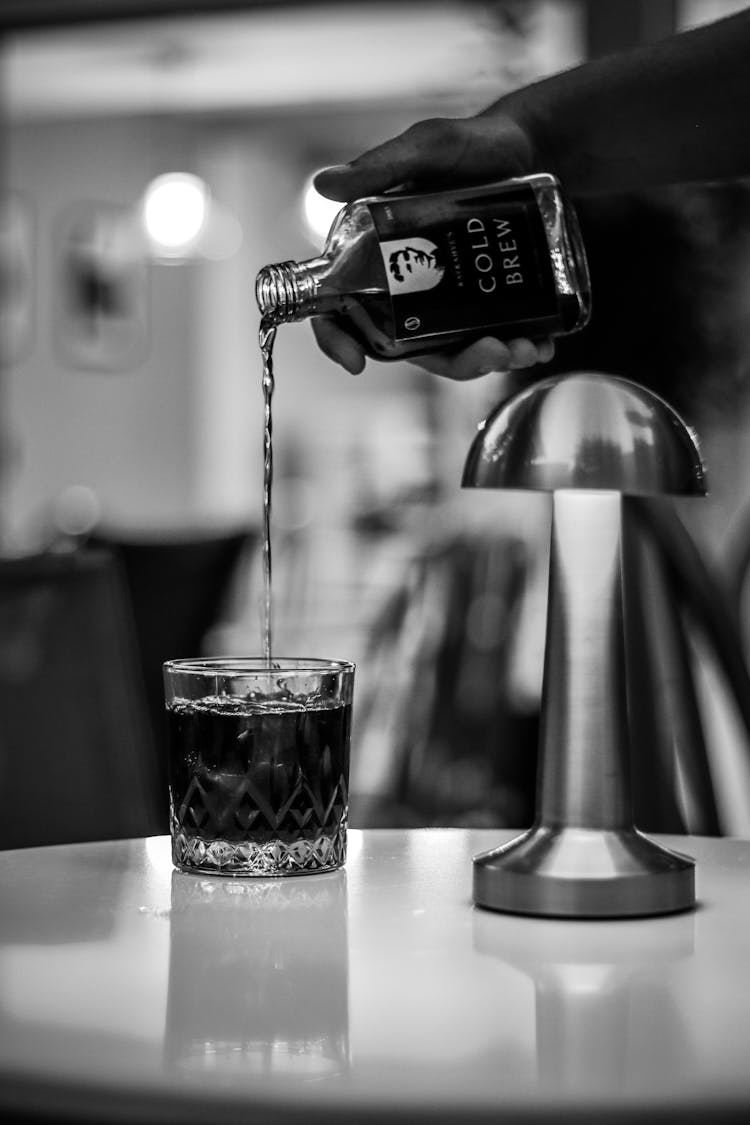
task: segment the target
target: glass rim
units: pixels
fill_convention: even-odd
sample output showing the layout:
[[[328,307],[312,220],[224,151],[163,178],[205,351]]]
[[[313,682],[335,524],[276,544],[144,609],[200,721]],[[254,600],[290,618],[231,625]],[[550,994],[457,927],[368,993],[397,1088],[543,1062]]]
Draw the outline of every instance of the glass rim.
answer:
[[[165,674],[169,672],[216,676],[221,675],[233,676],[254,675],[277,675],[354,672],[356,667],[354,662],[336,659],[299,657],[272,657],[270,663],[265,657],[218,656],[214,657],[191,657],[171,659],[162,663]]]

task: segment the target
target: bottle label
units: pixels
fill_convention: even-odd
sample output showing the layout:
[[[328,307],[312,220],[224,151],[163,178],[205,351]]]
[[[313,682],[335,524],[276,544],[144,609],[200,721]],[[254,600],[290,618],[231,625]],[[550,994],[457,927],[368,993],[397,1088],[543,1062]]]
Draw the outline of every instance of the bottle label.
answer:
[[[534,320],[556,315],[556,291],[545,230],[533,190],[525,183],[502,188],[478,188],[437,195],[382,198],[368,203],[377,233],[392,305],[395,340],[399,341]]]

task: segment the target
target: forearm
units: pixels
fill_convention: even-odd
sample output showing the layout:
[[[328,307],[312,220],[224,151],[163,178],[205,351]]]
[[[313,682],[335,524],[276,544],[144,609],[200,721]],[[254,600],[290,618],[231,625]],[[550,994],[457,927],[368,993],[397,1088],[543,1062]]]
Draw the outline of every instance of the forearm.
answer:
[[[537,161],[556,171],[572,194],[627,191],[660,184],[750,175],[750,11],[635,51],[591,62],[503,97],[482,115],[508,114],[526,129],[535,142]]]

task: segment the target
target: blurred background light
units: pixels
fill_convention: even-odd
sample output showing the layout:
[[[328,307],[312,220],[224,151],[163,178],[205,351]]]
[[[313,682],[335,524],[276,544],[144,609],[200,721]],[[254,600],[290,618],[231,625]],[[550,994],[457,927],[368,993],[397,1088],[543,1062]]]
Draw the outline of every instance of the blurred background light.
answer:
[[[55,532],[59,535],[74,537],[86,535],[93,531],[101,517],[101,504],[96,492],[87,485],[77,484],[65,487],[54,500],[53,509],[53,522]]]
[[[142,203],[142,217],[146,235],[156,255],[161,257],[180,258],[189,256],[196,248],[197,243],[206,223],[210,205],[210,192],[205,182],[198,177],[189,173],[175,172],[158,176],[147,186]]]
[[[316,189],[313,183],[313,176],[311,175],[304,186],[303,203],[304,217],[308,230],[314,241],[322,246],[325,241],[333,221],[343,206],[340,202],[330,200],[320,194]]]

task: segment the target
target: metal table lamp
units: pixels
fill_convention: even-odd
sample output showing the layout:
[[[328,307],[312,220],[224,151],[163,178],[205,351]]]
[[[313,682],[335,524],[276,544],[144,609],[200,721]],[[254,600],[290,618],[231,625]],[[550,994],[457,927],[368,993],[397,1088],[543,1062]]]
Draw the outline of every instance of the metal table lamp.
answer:
[[[533,827],[516,839],[474,859],[474,901],[483,907],[526,914],[577,917],[611,917],[660,914],[691,908],[695,901],[693,861],[648,839],[633,826],[626,698],[622,555],[622,495],[705,495],[704,469],[694,435],[666,402],[637,384],[614,377],[584,373],[549,379],[530,387],[499,407],[481,426],[468,455],[462,483],[464,487],[543,490],[553,493],[549,595],[542,701],[536,819]]]

